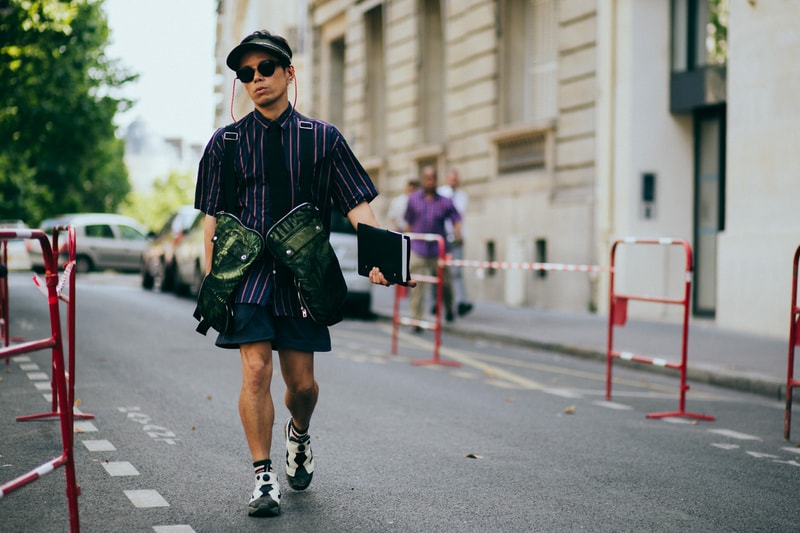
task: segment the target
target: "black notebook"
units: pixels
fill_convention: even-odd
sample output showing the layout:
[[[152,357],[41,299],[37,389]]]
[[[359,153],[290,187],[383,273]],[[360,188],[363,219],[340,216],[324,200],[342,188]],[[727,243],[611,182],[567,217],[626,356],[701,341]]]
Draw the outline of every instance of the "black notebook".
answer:
[[[372,268],[377,266],[381,271],[386,279],[392,283],[407,285],[410,278],[409,262],[410,256],[410,238],[398,232],[374,227],[360,222],[357,229],[358,249],[358,274],[367,277]]]

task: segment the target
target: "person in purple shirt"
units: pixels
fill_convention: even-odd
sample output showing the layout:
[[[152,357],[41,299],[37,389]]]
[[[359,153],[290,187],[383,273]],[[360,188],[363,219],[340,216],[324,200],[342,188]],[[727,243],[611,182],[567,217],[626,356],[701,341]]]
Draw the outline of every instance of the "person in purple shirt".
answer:
[[[303,316],[296,289],[274,273],[274,259],[266,253],[251,268],[239,286],[234,301],[234,324],[217,337],[217,347],[238,349],[241,358],[242,382],[239,398],[239,413],[252,458],[256,485],[247,505],[250,516],[275,516],[280,514],[280,488],[270,457],[275,411],[271,393],[273,369],[273,350],[277,351],[286,388],[284,400],[290,416],[282,427],[286,446],[285,470],[289,485],[297,491],[309,487],[314,471],[314,459],[308,429],[319,394],[319,387],[314,375],[314,352],[331,351],[329,329]],[[333,207],[344,213],[355,228],[360,223],[379,226],[369,203],[377,194],[377,190],[339,131],[332,125],[300,115],[288,101],[288,87],[296,81],[291,49],[285,38],[258,30],[248,36],[230,52],[226,61],[254,104],[255,109],[232,125],[238,136],[234,160],[237,212],[233,213],[247,226],[264,234],[277,218],[271,202],[268,177],[278,164],[284,167],[293,206],[299,204],[299,164],[300,128],[313,129],[314,171],[310,197],[319,210],[327,230],[330,226],[330,211]],[[214,133],[205,150],[199,166],[194,206],[205,213],[205,270],[210,273],[217,213],[223,209],[222,189],[224,132],[222,127]],[[267,131],[275,132],[276,127],[285,161],[267,156],[275,147],[274,143],[267,146]],[[375,267],[368,276],[373,284],[390,285]]]
[[[409,196],[405,218],[408,224],[408,230],[413,233],[430,233],[440,235],[447,241],[447,233],[445,221],[449,220],[452,224],[455,237],[460,241],[461,227],[461,217],[451,199],[438,194],[436,169],[432,166],[427,166],[422,170],[421,189]],[[438,242],[415,240],[411,242],[410,270],[412,275],[437,275],[439,251]],[[446,321],[453,321],[453,297],[449,269],[444,267],[443,294]],[[410,304],[414,319],[421,320],[423,315],[425,290],[417,289],[410,293]],[[420,326],[415,326],[414,332],[421,332]]]

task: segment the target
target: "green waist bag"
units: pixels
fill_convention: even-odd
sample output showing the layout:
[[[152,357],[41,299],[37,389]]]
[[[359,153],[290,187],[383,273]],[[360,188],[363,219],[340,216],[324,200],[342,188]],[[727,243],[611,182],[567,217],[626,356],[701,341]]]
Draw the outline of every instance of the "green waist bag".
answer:
[[[296,207],[272,226],[266,236],[267,246],[277,262],[292,272],[304,316],[309,316],[316,322],[323,325],[330,326],[341,321],[343,317],[342,311],[347,293],[347,288],[340,265],[324,229],[319,211],[313,204],[306,202]]]
[[[203,280],[198,292],[194,318],[201,321],[195,330],[205,335],[210,327],[223,334],[233,322],[233,311],[232,298],[238,286],[252,264],[260,257],[264,247],[264,240],[258,232],[248,228],[235,216],[225,212],[219,212],[216,217],[216,229],[212,239],[213,247],[211,272]]]

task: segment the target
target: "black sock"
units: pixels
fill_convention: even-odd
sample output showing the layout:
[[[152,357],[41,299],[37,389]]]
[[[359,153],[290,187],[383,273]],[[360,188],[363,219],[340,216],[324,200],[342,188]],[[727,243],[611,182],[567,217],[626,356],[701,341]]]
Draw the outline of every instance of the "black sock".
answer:
[[[257,461],[252,463],[256,474],[264,472],[270,471],[271,467],[271,461],[272,460],[268,459]]]
[[[301,432],[294,424],[290,419],[290,433],[293,433],[295,437],[300,438],[304,437],[308,432],[308,428]]]

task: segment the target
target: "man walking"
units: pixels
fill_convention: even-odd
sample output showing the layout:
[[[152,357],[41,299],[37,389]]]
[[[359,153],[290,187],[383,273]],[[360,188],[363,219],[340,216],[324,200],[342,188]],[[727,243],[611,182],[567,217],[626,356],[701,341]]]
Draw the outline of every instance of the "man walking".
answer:
[[[238,140],[233,156],[238,210],[235,214],[246,226],[264,234],[282,214],[275,212],[277,202],[271,201],[270,183],[284,184],[276,188],[287,190],[293,206],[300,204],[300,129],[313,129],[314,174],[311,186],[311,200],[319,209],[325,225],[329,229],[331,204],[347,216],[354,228],[359,222],[379,226],[369,203],[377,194],[374,185],[339,131],[332,125],[302,116],[288,102],[288,88],[295,80],[291,48],[284,38],[265,31],[258,31],[249,35],[229,53],[226,62],[246,90],[256,109],[232,125]],[[274,516],[280,514],[281,491],[270,457],[275,412],[270,388],[273,371],[273,350],[278,352],[282,376],[286,385],[285,404],[291,416],[283,426],[286,449],[285,471],[289,486],[296,490],[305,490],[312,480],[315,464],[308,431],[320,389],[314,375],[314,352],[331,351],[329,328],[303,317],[297,294],[290,281],[275,273],[275,261],[266,253],[251,268],[236,291],[234,302],[234,324],[218,336],[216,346],[240,350],[242,381],[239,399],[239,413],[253,462],[255,486],[247,506],[250,516]],[[223,191],[224,129],[218,129],[205,149],[199,167],[194,206],[205,213],[206,272],[210,272],[216,214],[224,208]],[[373,283],[388,285],[382,274],[374,268],[369,278]]]
[[[408,205],[405,217],[411,233],[431,233],[440,235],[446,239],[445,222],[449,220],[453,225],[454,234],[457,239],[461,239],[461,217],[450,199],[438,194],[436,171],[433,166],[427,166],[422,170],[421,189],[409,196]],[[410,269],[412,274],[437,275],[439,248],[436,242],[430,241],[412,240],[411,249]],[[444,267],[443,294],[446,321],[453,321],[453,300],[449,269]],[[423,316],[424,298],[424,290],[411,291],[410,304],[414,319],[421,320]],[[415,331],[420,332],[421,328],[416,326]]]

